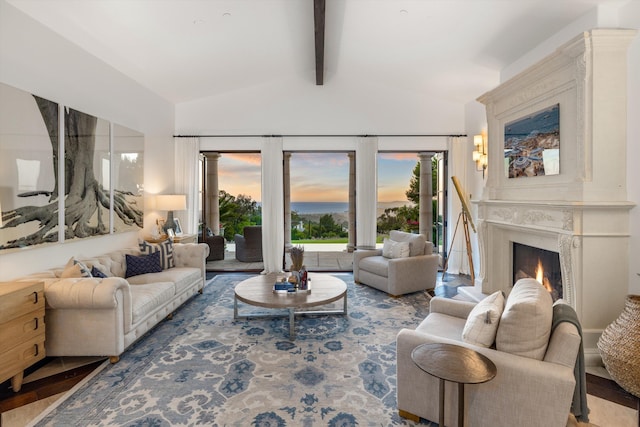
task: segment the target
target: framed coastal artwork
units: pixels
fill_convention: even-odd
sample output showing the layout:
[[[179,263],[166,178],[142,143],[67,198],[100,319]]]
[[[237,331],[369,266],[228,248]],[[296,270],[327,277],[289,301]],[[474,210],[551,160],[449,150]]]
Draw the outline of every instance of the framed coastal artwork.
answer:
[[[119,200],[112,179],[114,137],[111,123],[85,112],[63,107],[57,103],[0,82],[0,250],[21,249],[47,244],[85,238],[142,227],[142,174],[134,165],[132,174],[137,184],[123,192],[127,194],[122,203],[115,203]],[[136,151],[142,151],[144,137],[137,133],[140,143],[132,145]],[[116,229],[113,218],[120,218],[118,223],[127,225]]]
[[[505,124],[504,129],[504,151],[505,175],[509,178],[529,177],[545,175],[556,175],[560,173],[560,105],[556,104]]]

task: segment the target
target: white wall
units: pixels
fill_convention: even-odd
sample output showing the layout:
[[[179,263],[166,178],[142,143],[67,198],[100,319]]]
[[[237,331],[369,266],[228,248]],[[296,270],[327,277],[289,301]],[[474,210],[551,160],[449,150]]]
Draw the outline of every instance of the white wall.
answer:
[[[312,85],[307,80],[293,79],[266,84],[229,92],[225,94],[177,104],[176,109],[176,133],[181,134],[252,134],[263,135],[302,134],[306,135],[323,134],[375,135],[380,134],[458,134],[463,132],[464,109],[462,104],[430,99],[417,91],[410,92],[384,86],[372,86],[364,82],[340,80],[336,77],[319,86]]]
[[[480,201],[488,173],[487,169],[482,177],[484,172],[476,170],[476,165],[472,158],[472,153],[474,149],[473,140],[473,135],[487,133],[487,122],[486,111],[483,105],[476,101],[471,101],[465,107],[465,127],[468,133],[466,146],[467,148],[466,160],[468,173],[465,188],[472,202],[471,207],[474,224],[478,225],[477,205],[473,203],[474,199]],[[473,261],[476,277],[481,276],[480,268],[478,238],[476,233],[471,232],[470,237],[472,248]]]
[[[582,32],[598,27],[603,28],[615,28],[621,26],[619,23],[618,6],[614,5],[602,5],[593,9],[578,19],[555,34],[551,35],[548,39],[506,67],[501,72],[501,82],[506,81],[533,64],[539,61],[551,53],[557,48],[575,37]]]
[[[640,106],[640,34],[637,34],[629,49],[628,64],[627,133],[627,188],[628,200],[634,202],[637,206],[630,211],[630,230],[631,234],[629,263],[630,267],[629,276],[629,294],[640,294],[640,245],[640,205],[640,169],[637,164],[640,157]],[[640,2],[631,2],[620,11],[620,26],[627,28],[640,28]]]
[[[173,192],[173,151],[174,109],[172,104],[154,94],[112,68],[46,28],[5,2],[0,0],[0,81],[7,84],[62,104],[145,133],[145,189],[148,193]],[[85,239],[80,241],[46,245],[39,247],[0,254],[0,280],[8,280],[31,272],[65,263],[70,256],[89,256],[135,243],[138,236],[136,232]]]

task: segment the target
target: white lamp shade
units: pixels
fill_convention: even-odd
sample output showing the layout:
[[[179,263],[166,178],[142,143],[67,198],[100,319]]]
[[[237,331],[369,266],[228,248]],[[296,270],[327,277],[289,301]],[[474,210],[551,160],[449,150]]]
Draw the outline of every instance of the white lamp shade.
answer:
[[[479,147],[481,147],[483,144],[483,136],[481,135],[474,135],[474,146]]]
[[[156,195],[156,209],[166,211],[177,211],[186,210],[186,195]]]

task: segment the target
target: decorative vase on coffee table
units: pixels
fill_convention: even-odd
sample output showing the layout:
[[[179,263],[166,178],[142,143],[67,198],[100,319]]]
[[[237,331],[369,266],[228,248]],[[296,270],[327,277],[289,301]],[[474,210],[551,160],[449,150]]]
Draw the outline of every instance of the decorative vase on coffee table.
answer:
[[[635,396],[640,397],[640,295],[627,295],[625,302],[625,307],[619,317],[604,330],[597,344],[605,367],[613,379],[624,389]]]

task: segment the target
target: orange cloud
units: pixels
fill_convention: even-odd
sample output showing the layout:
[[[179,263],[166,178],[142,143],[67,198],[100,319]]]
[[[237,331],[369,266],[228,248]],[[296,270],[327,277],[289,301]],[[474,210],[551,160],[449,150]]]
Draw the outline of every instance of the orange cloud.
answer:
[[[232,160],[244,163],[261,166],[261,153],[221,153],[221,159]]]
[[[388,160],[405,161],[407,161],[412,160],[417,162],[418,161],[418,157],[417,153],[381,153],[378,155],[380,159]]]

